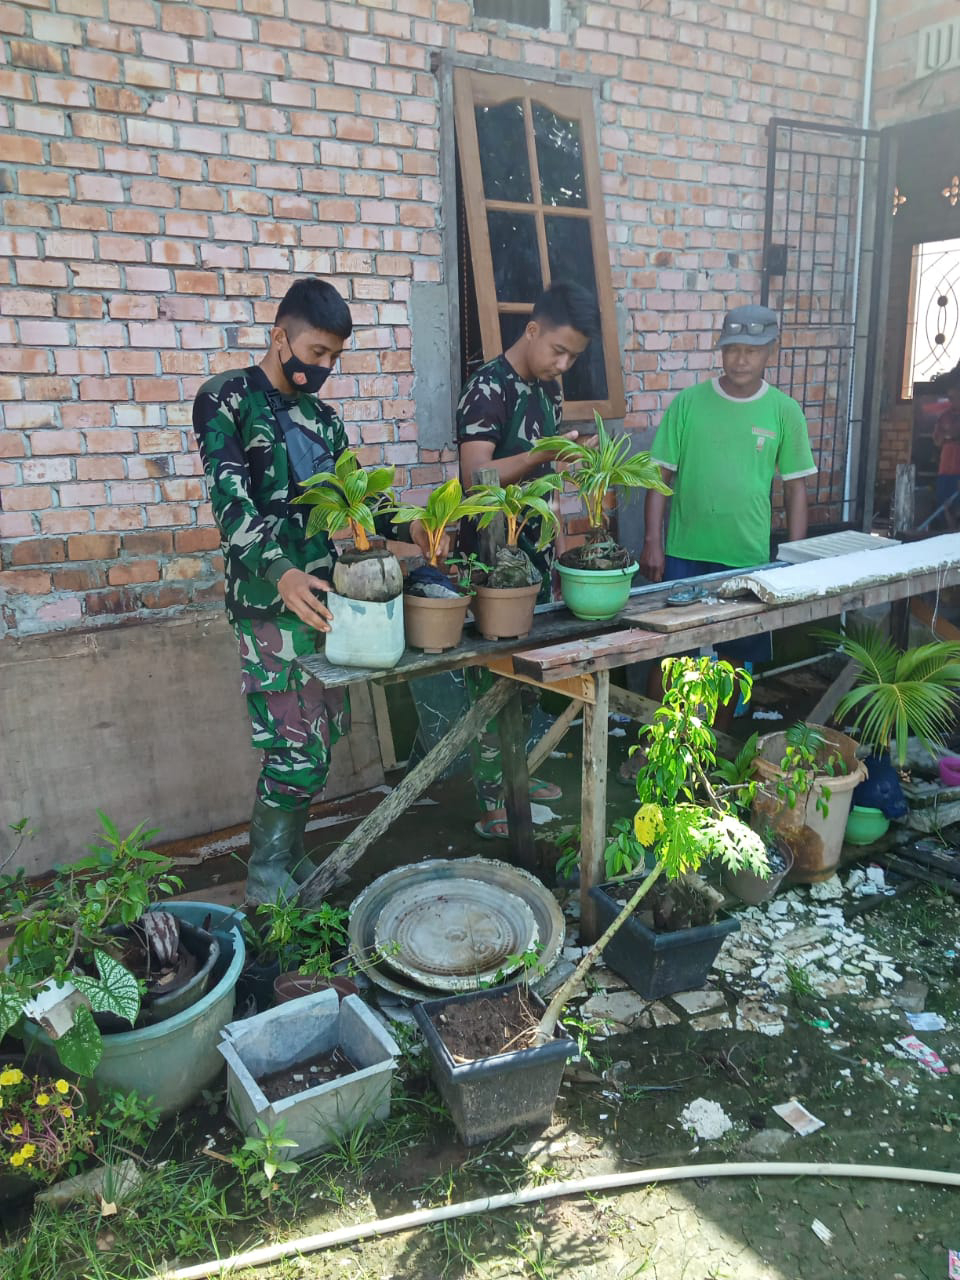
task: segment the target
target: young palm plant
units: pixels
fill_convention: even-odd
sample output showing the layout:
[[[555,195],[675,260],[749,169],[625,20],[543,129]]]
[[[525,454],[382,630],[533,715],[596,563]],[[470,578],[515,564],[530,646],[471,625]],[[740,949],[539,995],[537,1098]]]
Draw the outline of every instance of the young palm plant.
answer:
[[[304,482],[304,492],[293,499],[294,504],[311,506],[306,535],[312,537],[321,530],[333,535],[349,527],[358,553],[370,550],[369,534],[376,534],[375,517],[393,503],[394,466],[362,469],[353,450],[347,449],[336,459],[334,472],[319,472]]]
[[[630,453],[631,441],[628,432],[613,437],[607,430],[600,414],[594,410],[598,444],[594,446],[585,441],[556,437],[541,439],[533,447],[534,452],[551,453],[559,463],[566,464],[565,479],[581,496],[591,530],[607,530],[607,521],[604,511],[606,497],[612,487],[655,489],[668,496],[672,491],[662,481],[659,468],[648,452]]]
[[[852,627],[840,636],[839,652],[861,667],[854,686],[839,703],[836,712],[837,721],[850,716],[861,741],[879,756],[888,750],[892,738],[896,743],[898,760],[902,764],[906,758],[908,736],[915,736],[931,754],[941,745],[954,722],[957,695],[960,690],[960,644],[936,641],[902,651],[876,627]]]
[[[559,517],[549,502],[549,497],[562,487],[562,479],[556,475],[549,475],[503,486],[496,484],[484,484],[473,486],[470,491],[473,513],[479,515],[478,526],[484,529],[501,513],[506,521],[506,543],[509,548],[516,548],[521,534],[531,521],[540,519],[540,530],[535,549],[540,550],[547,546],[559,527]]]
[[[468,516],[480,513],[484,508],[464,496],[459,478],[452,478],[432,491],[423,507],[412,505],[400,505],[393,514],[393,523],[398,524],[420,520],[428,537],[428,564],[437,568],[442,541],[449,526]]]

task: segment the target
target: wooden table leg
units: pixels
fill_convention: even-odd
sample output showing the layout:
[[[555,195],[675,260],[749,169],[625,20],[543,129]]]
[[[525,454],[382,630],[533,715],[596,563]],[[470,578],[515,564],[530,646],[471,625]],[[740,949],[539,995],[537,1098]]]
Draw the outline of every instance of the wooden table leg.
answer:
[[[500,713],[498,719],[502,763],[505,804],[511,850],[516,864],[530,871],[536,871],[536,860],[529,790],[529,777],[526,752],[526,737],[521,699],[522,687],[516,683],[513,693]]]
[[[609,672],[605,670],[592,675],[596,692],[596,702],[583,704],[583,754],[582,777],[580,883],[581,907],[581,942],[591,944],[599,935],[595,905],[589,897],[589,889],[604,879],[604,849],[606,842],[606,802],[608,754]]]

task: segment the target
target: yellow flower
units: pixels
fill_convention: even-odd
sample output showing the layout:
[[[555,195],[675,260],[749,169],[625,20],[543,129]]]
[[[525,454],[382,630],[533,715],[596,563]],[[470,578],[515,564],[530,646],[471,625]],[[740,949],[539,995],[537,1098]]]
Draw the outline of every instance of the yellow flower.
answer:
[[[68,1106],[64,1106],[60,1108],[60,1114],[65,1118],[70,1119],[73,1115],[73,1111],[72,1107]]]
[[[25,1161],[29,1161],[36,1154],[36,1148],[35,1144],[27,1143],[21,1149],[20,1153]]]
[[[21,1123],[14,1123],[8,1131],[11,1136],[20,1136],[23,1132],[23,1127]]]
[[[24,1156],[22,1152],[15,1152],[9,1157],[9,1162],[12,1166],[17,1167],[21,1166],[24,1162]]]
[[[15,1068],[8,1068],[0,1073],[0,1087],[16,1085],[22,1082],[24,1078],[23,1072],[19,1069]]]
[[[637,811],[634,818],[634,834],[639,843],[647,847],[653,844],[658,836],[664,833],[664,825],[661,807],[651,802],[640,807]]]
[[[70,1087],[67,1081],[59,1079],[55,1081],[54,1087],[59,1094],[66,1095],[69,1091]]]
[[[36,1095],[36,1103],[40,1106],[45,1106],[49,1104],[51,1099],[49,1095],[45,1093],[40,1093]]]

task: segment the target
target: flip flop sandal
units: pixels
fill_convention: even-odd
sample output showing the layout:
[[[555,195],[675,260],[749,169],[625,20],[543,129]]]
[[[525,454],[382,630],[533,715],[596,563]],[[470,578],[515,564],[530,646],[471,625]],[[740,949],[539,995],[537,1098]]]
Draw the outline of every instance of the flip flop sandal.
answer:
[[[665,602],[667,606],[678,607],[691,605],[700,601],[708,594],[703,587],[691,586],[676,591],[667,596]]]
[[[529,783],[529,797],[532,802],[544,802],[561,799],[563,794],[560,787],[542,779],[530,778]]]
[[[510,838],[505,810],[492,810],[487,818],[477,821],[474,825],[474,831],[479,837],[490,840],[505,840]]]

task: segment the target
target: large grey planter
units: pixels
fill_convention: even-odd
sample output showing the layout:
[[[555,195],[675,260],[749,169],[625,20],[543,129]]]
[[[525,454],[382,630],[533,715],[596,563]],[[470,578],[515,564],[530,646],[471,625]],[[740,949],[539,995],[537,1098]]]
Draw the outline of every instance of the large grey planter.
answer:
[[[228,1067],[227,1109],[231,1119],[248,1137],[258,1134],[257,1119],[272,1128],[281,1120],[285,1122],[284,1136],[298,1144],[289,1154],[305,1156],[331,1145],[360,1125],[388,1117],[392,1082],[399,1047],[358,996],[348,996],[341,1002],[335,990],[325,990],[278,1006],[254,1017],[231,1023],[222,1030],[219,1049]],[[331,1052],[338,1046],[359,1069],[351,1074],[272,1103],[263,1094],[256,1079],[292,1065],[312,1055]]]

